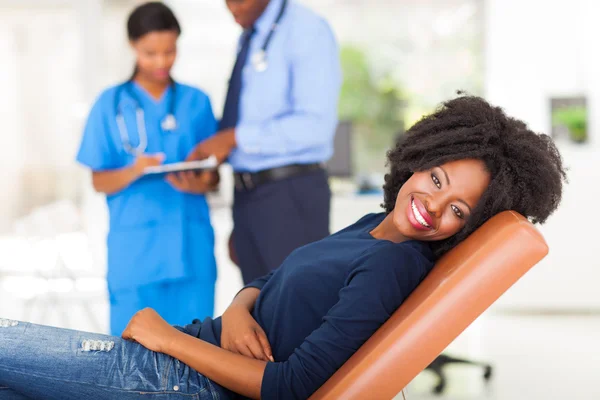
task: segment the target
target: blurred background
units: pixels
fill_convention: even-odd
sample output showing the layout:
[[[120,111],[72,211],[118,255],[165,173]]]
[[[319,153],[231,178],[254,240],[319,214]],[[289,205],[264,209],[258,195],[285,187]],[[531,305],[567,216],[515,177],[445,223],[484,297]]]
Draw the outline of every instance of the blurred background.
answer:
[[[328,19],[339,41],[344,78],[339,111],[340,120],[334,157],[329,166],[333,191],[331,230],[338,230],[367,213],[379,211],[386,151],[412,123],[460,90],[485,97],[538,131],[554,135],[570,171],[562,208],[540,229],[549,243],[551,253],[449,347],[446,354],[483,361],[493,366],[492,378],[485,384],[482,368],[458,365],[447,368],[448,385],[442,396],[431,394],[437,378],[426,370],[406,389],[407,399],[600,399],[600,386],[593,384],[600,362],[600,290],[600,260],[596,254],[600,213],[595,207],[600,197],[600,55],[596,41],[600,32],[594,0],[305,0],[301,1]],[[105,279],[107,214],[103,197],[93,192],[88,172],[74,162],[88,110],[102,88],[129,77],[134,63],[126,40],[125,19],[138,0],[0,0],[0,149],[0,199],[0,316],[83,330],[107,332],[108,316]],[[183,28],[174,78],[204,89],[211,97],[216,114],[220,116],[239,32],[221,0],[165,0],[178,16]],[[226,238],[231,228],[232,181],[227,166],[221,166],[222,188],[210,198],[212,222],[217,236],[218,277],[216,312],[219,316],[242,285],[240,273],[227,257]]]

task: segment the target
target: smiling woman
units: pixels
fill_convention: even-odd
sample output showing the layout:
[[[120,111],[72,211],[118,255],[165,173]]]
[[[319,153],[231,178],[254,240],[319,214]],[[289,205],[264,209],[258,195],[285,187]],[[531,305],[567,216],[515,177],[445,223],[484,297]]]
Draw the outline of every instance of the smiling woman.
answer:
[[[222,317],[180,327],[172,327],[152,309],[141,310],[131,319],[121,338],[75,332],[21,323],[4,328],[0,340],[0,384],[8,394],[21,393],[34,398],[78,399],[83,398],[131,399],[152,396],[163,399],[194,395],[201,399],[261,398],[266,400],[306,399],[336,372],[392,314],[429,273],[438,257],[500,211],[513,209],[535,222],[542,222],[559,206],[565,174],[560,156],[551,139],[528,130],[525,124],[506,116],[502,110],[477,97],[460,97],[446,103],[436,112],[417,123],[389,154],[390,173],[386,176],[384,212],[368,215],[341,231],[293,251],[277,270],[256,280],[240,291]],[[81,351],[92,346],[111,350],[97,352]],[[45,345],[49,337],[53,346]]]
[[[501,108],[492,106],[481,98],[469,96],[462,96],[445,103],[434,113],[425,117],[411,127],[398,145],[388,153],[390,173],[385,176],[384,197],[384,207],[389,213],[401,206],[406,208],[406,196],[410,194],[417,211],[432,215],[431,220],[424,219],[430,226],[425,236],[430,236],[431,246],[437,256],[451,249],[492,216],[504,210],[514,210],[528,217],[533,223],[543,223],[561,201],[562,183],[566,177],[560,154],[549,136],[532,132],[522,121],[506,116]],[[459,229],[452,235],[444,234],[445,225],[452,213],[461,221],[454,221]],[[477,202],[472,196],[477,194],[481,197]],[[424,182],[428,180],[432,181],[428,187]],[[405,183],[415,189],[404,188]]]
[[[490,175],[482,161],[475,159],[463,159],[444,164],[424,171],[415,172],[404,184],[397,195],[393,213],[389,222],[394,225],[390,230],[395,231],[398,236],[395,240],[402,241],[408,238],[427,241],[440,241],[448,238],[464,227],[472,213],[472,209],[484,193],[490,182]],[[374,231],[374,237],[381,237],[380,231]]]

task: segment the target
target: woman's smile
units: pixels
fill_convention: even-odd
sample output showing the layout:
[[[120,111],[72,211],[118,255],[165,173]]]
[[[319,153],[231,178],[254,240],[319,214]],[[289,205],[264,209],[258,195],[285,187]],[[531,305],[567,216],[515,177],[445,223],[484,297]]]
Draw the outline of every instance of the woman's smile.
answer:
[[[434,225],[433,220],[430,215],[427,211],[423,203],[417,198],[411,195],[411,200],[409,203],[409,207],[407,211],[408,219],[410,223],[415,229],[428,231],[434,229]]]

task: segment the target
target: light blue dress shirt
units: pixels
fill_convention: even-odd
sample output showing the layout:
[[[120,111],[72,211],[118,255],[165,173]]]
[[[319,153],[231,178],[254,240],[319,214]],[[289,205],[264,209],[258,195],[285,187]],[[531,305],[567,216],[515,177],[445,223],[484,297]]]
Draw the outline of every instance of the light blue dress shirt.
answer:
[[[260,51],[280,10],[283,0],[272,0],[254,26],[256,30],[252,38],[249,56],[243,71],[239,118],[236,133],[237,148],[230,154],[229,161],[235,171],[257,171],[297,163],[302,164],[328,161],[333,152],[333,140],[337,123],[337,109],[341,78],[338,48],[333,34],[327,22],[306,7],[290,1],[277,29],[274,33],[267,49],[268,69],[259,72],[252,63],[253,55]]]

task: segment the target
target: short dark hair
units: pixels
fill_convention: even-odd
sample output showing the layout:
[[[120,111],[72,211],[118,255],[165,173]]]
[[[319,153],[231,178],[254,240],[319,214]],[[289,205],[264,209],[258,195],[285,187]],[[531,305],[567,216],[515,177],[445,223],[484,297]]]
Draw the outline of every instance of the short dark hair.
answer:
[[[161,2],[147,2],[135,8],[130,15],[127,22],[127,31],[129,40],[134,41],[149,33],[157,31],[175,31],[178,35],[181,34],[181,28],[179,22],[170,8]]]
[[[491,176],[491,182],[462,230],[448,239],[431,243],[432,248],[438,257],[451,249],[490,218],[501,211],[512,210],[520,213],[534,223],[543,223],[557,208],[561,200],[563,183],[566,179],[566,174],[560,154],[553,141],[549,136],[531,131],[524,122],[507,116],[502,109],[491,105],[484,99],[459,92],[459,97],[444,103],[432,114],[424,117],[410,128],[393,149],[388,152],[389,173],[385,177],[383,206],[388,214],[394,209],[397,195],[401,187],[415,171],[423,171],[458,159],[478,159],[483,161]]]

